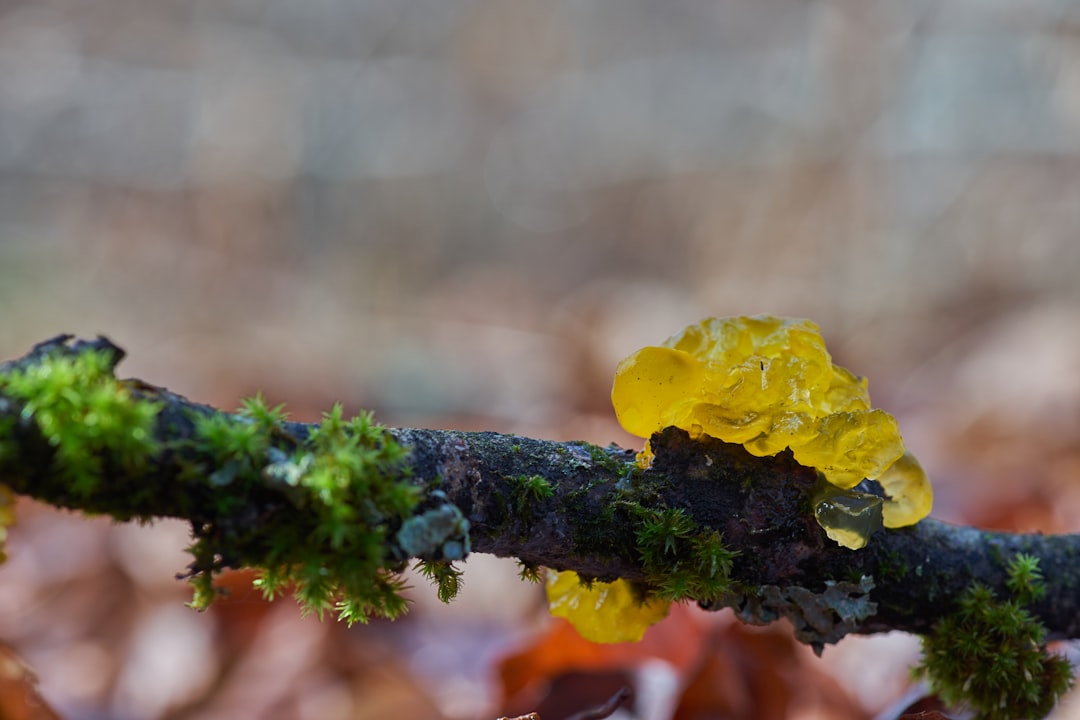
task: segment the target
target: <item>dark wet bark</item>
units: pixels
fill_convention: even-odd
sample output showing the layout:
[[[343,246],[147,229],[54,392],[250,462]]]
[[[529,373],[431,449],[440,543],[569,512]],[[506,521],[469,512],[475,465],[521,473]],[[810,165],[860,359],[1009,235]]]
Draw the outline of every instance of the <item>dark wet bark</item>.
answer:
[[[439,489],[468,520],[472,551],[519,559],[527,565],[575,570],[588,578],[645,580],[632,528],[624,509],[627,488],[646,489],[656,505],[684,509],[700,527],[719,529],[728,548],[737,551],[731,577],[744,589],[758,590],[726,599],[748,621],[767,621],[779,615],[803,614],[803,639],[817,644],[847,632],[872,633],[896,629],[922,633],[951,609],[964,589],[977,580],[1006,597],[1006,564],[1020,551],[1039,558],[1050,592],[1031,607],[1054,638],[1080,638],[1080,535],[1049,536],[994,533],[927,520],[907,529],[878,531],[866,548],[853,552],[830,541],[814,520],[809,504],[817,474],[797,464],[788,452],[766,458],[753,457],[741,447],[709,438],[695,440],[673,427],[652,438],[655,461],[648,471],[634,468],[634,451],[579,442],[554,442],[501,434],[400,428],[390,432],[410,453],[401,481]],[[19,493],[59,507],[111,515],[118,519],[173,517],[188,519],[196,527],[229,527],[235,536],[257,537],[262,519],[296,512],[287,493],[273,483],[228,499],[237,487],[192,481],[185,469],[209,461],[189,445],[196,415],[220,412],[139,380],[123,381],[136,397],[163,403],[155,425],[160,448],[141,473],[129,474],[107,457],[108,486],[89,494],[76,494],[53,468],[52,449],[17,403],[0,391],[0,416],[16,420],[5,442],[10,450],[0,458],[0,480]],[[870,578],[869,609],[836,631],[816,625],[812,605],[838,582],[845,595],[858,596],[868,585],[864,578]],[[70,345],[61,337],[0,368],[0,373],[38,362],[50,352],[71,353],[90,348],[123,354],[106,340]],[[514,477],[545,477],[555,492],[549,497],[523,503]],[[312,426],[286,422],[274,444],[288,451],[303,444]],[[225,554],[225,566],[237,554]]]

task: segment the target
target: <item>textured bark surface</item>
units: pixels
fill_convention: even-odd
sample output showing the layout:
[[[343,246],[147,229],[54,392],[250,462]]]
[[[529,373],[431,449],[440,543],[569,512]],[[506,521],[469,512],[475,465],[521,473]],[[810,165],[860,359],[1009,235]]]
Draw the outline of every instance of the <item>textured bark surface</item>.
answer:
[[[1005,564],[1019,551],[1039,557],[1050,591],[1032,608],[1054,638],[1080,638],[1080,536],[1013,535],[952,526],[928,518],[912,528],[879,531],[866,548],[853,552],[831,542],[813,519],[810,502],[817,474],[797,464],[788,452],[766,458],[753,457],[741,447],[709,438],[694,440],[674,427],[652,437],[655,462],[649,470],[634,470],[634,451],[579,442],[552,442],[499,433],[392,428],[393,437],[411,452],[402,481],[438,488],[469,522],[472,551],[517,558],[528,565],[574,570],[587,577],[645,579],[632,528],[618,509],[627,486],[646,487],[667,507],[684,509],[700,526],[719,529],[727,546],[738,552],[731,578],[755,592],[729,596],[724,604],[734,606],[744,620],[763,623],[784,615],[792,619],[802,639],[817,646],[850,632],[873,633],[896,629],[922,633],[951,608],[962,591],[976,580],[1007,596]],[[139,380],[124,381],[137,397],[162,402],[155,429],[162,448],[143,473],[128,476],[107,459],[108,488],[78,497],[52,469],[52,449],[21,414],[20,405],[0,392],[0,416],[17,418],[8,445],[18,449],[0,456],[0,480],[17,492],[59,507],[107,514],[118,519],[173,517],[187,519],[206,536],[207,528],[259,547],[261,525],[297,511],[281,488],[271,483],[230,503],[221,500],[235,488],[181,480],[185,465],[200,459],[182,442],[192,435],[194,415],[220,412]],[[0,365],[0,371],[39,362],[46,352],[74,352],[90,347],[123,353],[104,340],[67,346],[63,337],[38,347],[24,358]],[[513,478],[540,476],[550,482],[554,494],[523,505],[516,503]],[[275,442],[287,450],[302,444],[312,426],[287,422]],[[248,553],[224,555],[226,567]]]

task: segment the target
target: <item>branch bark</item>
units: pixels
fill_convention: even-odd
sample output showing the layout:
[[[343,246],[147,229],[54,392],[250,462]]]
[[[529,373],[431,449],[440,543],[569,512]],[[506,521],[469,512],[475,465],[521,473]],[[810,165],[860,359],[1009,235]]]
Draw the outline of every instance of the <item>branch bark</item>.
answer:
[[[923,633],[953,608],[956,599],[972,582],[980,582],[1006,597],[1007,561],[1020,552],[1038,557],[1048,582],[1048,594],[1030,607],[1054,638],[1080,638],[1080,535],[1051,536],[988,532],[927,519],[910,528],[878,531],[864,550],[850,551],[827,539],[809,511],[816,472],[797,464],[788,452],[761,459],[739,447],[706,437],[694,440],[678,428],[669,428],[650,440],[656,458],[650,470],[635,470],[633,450],[574,442],[555,442],[496,433],[400,428],[389,431],[409,452],[402,481],[437,490],[467,518],[472,551],[516,558],[528,565],[575,571],[589,578],[645,580],[646,574],[622,500],[627,483],[643,484],[666,507],[683,509],[699,526],[719,530],[727,547],[737,552],[731,575],[740,588],[755,590],[731,594],[715,607],[730,606],[747,622],[768,622],[784,615],[793,621],[800,638],[818,648],[848,632],[869,633],[897,630]],[[192,481],[187,469],[210,458],[191,456],[194,418],[221,412],[137,379],[123,382],[135,397],[160,403],[153,432],[162,449],[142,471],[133,475],[110,458],[102,459],[109,475],[107,487],[80,495],[54,470],[54,449],[0,384],[0,421],[10,417],[13,425],[0,460],[0,481],[19,493],[59,507],[109,515],[118,519],[176,517],[190,521],[197,536],[233,543],[221,553],[220,566],[243,565],[244,549],[266,543],[259,530],[297,511],[286,490],[270,480],[254,493],[231,485]],[[106,339],[71,344],[65,335],[42,344],[18,360],[0,364],[0,373],[31,366],[54,354],[75,354],[90,349],[111,353],[118,362],[124,353]],[[514,503],[520,477],[545,477],[554,493],[520,506]],[[297,448],[310,436],[312,425],[284,422],[274,444],[281,448]],[[862,603],[860,612],[846,612],[851,603]],[[236,552],[236,538],[248,544]]]

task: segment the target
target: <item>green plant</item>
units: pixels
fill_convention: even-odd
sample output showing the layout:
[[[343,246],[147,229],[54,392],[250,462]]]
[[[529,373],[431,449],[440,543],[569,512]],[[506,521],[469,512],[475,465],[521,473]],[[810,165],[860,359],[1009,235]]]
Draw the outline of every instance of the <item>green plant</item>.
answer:
[[[7,396],[22,403],[22,419],[34,423],[53,451],[52,462],[57,473],[68,480],[71,492],[84,497],[97,490],[110,470],[138,472],[158,449],[152,429],[161,404],[135,398],[129,388],[113,376],[114,356],[105,351],[89,350],[73,356],[53,354],[32,365],[5,373],[0,380],[0,385]],[[9,420],[4,436],[11,432],[13,425]]]
[[[923,658],[915,673],[927,676],[933,689],[949,704],[970,707],[982,720],[1015,720],[1019,718],[1040,718],[1048,714],[1056,702],[1073,684],[1072,668],[1066,659],[1048,652],[1045,644],[1046,628],[1023,606],[1046,592],[1036,557],[1019,554],[1008,563],[1008,586],[1014,594],[1013,598],[1000,600],[991,589],[979,583],[972,584],[960,598],[957,610],[937,623],[923,641]]]
[[[406,452],[383,427],[374,423],[369,413],[345,420],[341,405],[336,405],[310,433],[304,443],[288,452],[278,447],[278,435],[286,416],[281,406],[269,408],[260,396],[244,401],[239,416],[209,415],[195,419],[194,445],[198,456],[210,458],[215,469],[205,468],[209,485],[252,484],[269,480],[290,497],[298,513],[305,513],[306,523],[281,522],[266,529],[267,545],[263,556],[244,558],[246,564],[262,569],[257,585],[269,599],[291,589],[305,611],[320,615],[332,608],[347,622],[367,621],[371,616],[397,617],[406,610],[399,573],[405,562],[390,556],[386,546],[423,498],[423,489],[404,480]],[[191,549],[194,558],[192,582],[196,590],[192,606],[202,609],[215,597],[211,579],[218,566],[208,538],[198,536]],[[450,593],[454,580],[451,569],[434,568],[441,594]],[[221,507],[223,516],[235,508]]]

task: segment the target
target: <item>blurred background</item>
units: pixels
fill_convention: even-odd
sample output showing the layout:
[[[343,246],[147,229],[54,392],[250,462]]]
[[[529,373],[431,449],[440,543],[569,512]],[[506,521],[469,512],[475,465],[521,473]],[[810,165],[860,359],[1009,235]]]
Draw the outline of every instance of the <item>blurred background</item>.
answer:
[[[386,424],[479,429],[637,446],[614,422],[607,395],[617,360],[706,316],[765,313],[810,317],[820,324],[837,362],[870,377],[874,404],[893,412],[936,485],[936,518],[1012,530],[1080,532],[1080,7],[1066,0],[898,2],[886,0],[514,0],[97,0],[3,1],[0,19],[0,355],[12,357],[56,333],[106,334],[130,353],[120,371],[226,409],[258,389],[305,421],[342,399],[350,412],[369,407]],[[720,613],[677,612],[637,648],[588,649],[544,617],[542,591],[517,581],[514,563],[471,557],[463,597],[447,608],[417,579],[413,612],[402,622],[352,628],[300,617],[291,601],[262,604],[243,573],[227,576],[231,597],[203,615],[184,608],[184,525],[116,526],[23,504],[0,578],[0,636],[37,672],[43,697],[65,718],[485,718],[537,709],[548,720],[600,703],[625,681],[637,689],[640,718],[891,717],[918,693],[907,676],[918,642],[905,635],[847,639],[816,661],[781,628],[748,631]],[[1063,704],[1055,717],[1080,717],[1076,700]]]

